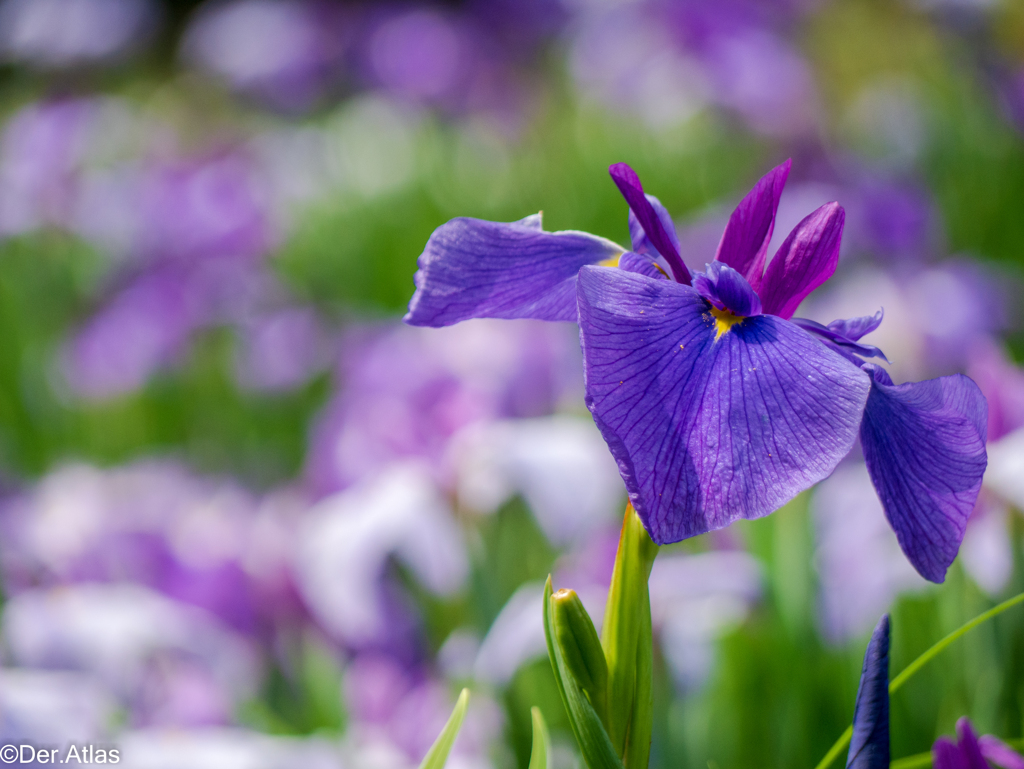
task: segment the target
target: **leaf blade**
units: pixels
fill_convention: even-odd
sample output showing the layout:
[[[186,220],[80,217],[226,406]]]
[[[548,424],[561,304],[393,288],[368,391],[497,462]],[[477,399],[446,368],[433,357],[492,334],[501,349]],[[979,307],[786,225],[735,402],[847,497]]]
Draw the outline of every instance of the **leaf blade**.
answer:
[[[469,690],[465,687],[461,692],[453,711],[446,724],[421,763],[419,769],[443,769],[449,754],[464,720],[468,708]]]

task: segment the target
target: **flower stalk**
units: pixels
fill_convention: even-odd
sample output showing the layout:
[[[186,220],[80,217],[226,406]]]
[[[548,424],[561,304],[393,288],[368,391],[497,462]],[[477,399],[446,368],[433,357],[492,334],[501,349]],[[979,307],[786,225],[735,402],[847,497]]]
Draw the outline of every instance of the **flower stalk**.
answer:
[[[653,664],[653,645],[648,581],[658,547],[651,539],[632,506],[628,503],[624,516],[605,612],[601,637],[608,670],[609,736],[626,767],[646,767],[649,754],[653,715],[652,686]]]
[[[624,516],[600,640],[591,619],[574,591],[565,589],[554,592],[549,579],[545,589],[544,616],[549,655],[559,689],[587,767],[615,767],[646,769],[649,760],[653,715],[652,677],[653,673],[653,645],[648,580],[658,548],[648,535],[632,506],[628,505]]]

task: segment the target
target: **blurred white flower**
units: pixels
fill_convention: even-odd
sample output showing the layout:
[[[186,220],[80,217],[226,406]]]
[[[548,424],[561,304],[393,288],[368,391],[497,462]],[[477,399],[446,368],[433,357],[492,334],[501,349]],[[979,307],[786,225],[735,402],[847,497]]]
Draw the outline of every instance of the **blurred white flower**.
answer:
[[[546,643],[544,634],[542,614],[544,583],[532,582],[521,586],[506,603],[492,624],[478,651],[473,670],[476,679],[497,687],[507,685],[521,665],[529,661],[546,655]]]
[[[902,552],[872,485],[864,463],[850,463],[839,467],[830,477],[817,486],[811,499],[811,509],[817,530],[816,562],[821,588],[821,623],[825,637],[836,644],[862,636],[872,628],[897,595],[906,591],[926,589],[929,585],[914,569]]]
[[[153,29],[158,15],[158,8],[152,0],[6,0],[0,7],[0,57],[46,67],[62,67],[93,61],[115,58],[139,46]]]
[[[110,692],[93,676],[76,672],[6,668],[0,670],[0,741],[31,741],[37,744],[59,744],[97,740],[105,737],[115,712],[116,703]]]
[[[26,667],[67,668],[92,673],[128,702],[142,696],[147,677],[163,657],[186,660],[203,670],[229,702],[237,702],[252,694],[258,683],[257,659],[251,646],[205,611],[176,602],[137,584],[88,584],[22,592],[9,600],[3,610],[3,636],[13,662]]]
[[[1020,428],[987,446],[988,456],[988,465],[983,481],[985,487],[1014,506],[1018,511],[1024,511],[1024,428]]]
[[[126,769],[260,769],[344,769],[340,747],[324,738],[275,736],[232,728],[208,728],[189,730],[151,730],[129,731],[119,736],[120,766]]]
[[[386,630],[379,597],[379,585],[389,556],[396,555],[428,589],[436,593],[450,593],[460,587],[469,569],[461,533],[445,500],[441,497],[428,473],[416,463],[396,464],[373,479],[327,498],[311,509],[298,537],[295,567],[299,588],[309,607],[329,631],[352,645],[380,637]]]
[[[655,633],[660,635],[661,647],[678,687],[684,690],[696,689],[705,684],[713,669],[714,659],[714,645],[718,638],[744,621],[761,594],[762,576],[760,564],[754,557],[744,552],[723,550],[691,555],[664,555],[655,560],[649,582],[652,618]]]
[[[621,514],[624,493],[615,463],[592,419],[557,415],[549,417],[478,423],[465,429],[453,439],[451,454],[455,469],[457,494],[460,504],[482,513],[493,513],[516,492],[523,496],[549,540],[559,546],[584,539],[597,528],[615,523]]]

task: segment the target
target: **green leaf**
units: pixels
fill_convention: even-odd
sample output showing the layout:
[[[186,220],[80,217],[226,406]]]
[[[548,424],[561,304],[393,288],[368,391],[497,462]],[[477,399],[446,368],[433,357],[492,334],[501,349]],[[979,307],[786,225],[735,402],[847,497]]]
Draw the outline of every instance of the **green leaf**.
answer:
[[[458,734],[467,711],[469,696],[469,690],[464,688],[461,693],[451,715],[444,728],[426,755],[419,769],[443,769],[450,751]]]
[[[531,712],[533,728],[533,742],[530,763],[528,769],[547,769],[550,764],[550,742],[547,727],[540,709],[536,706],[531,708]]]
[[[570,721],[570,725],[578,743],[587,769],[625,769],[615,751],[600,719],[589,699],[569,672],[554,637],[553,594],[551,579],[549,575],[544,592],[543,616],[546,641],[555,679]]]
[[[648,580],[658,547],[650,538],[631,505],[627,504],[605,611],[601,639],[608,667],[608,713],[609,733],[614,747],[630,769],[646,769],[653,714],[651,677],[652,673],[650,615]]]

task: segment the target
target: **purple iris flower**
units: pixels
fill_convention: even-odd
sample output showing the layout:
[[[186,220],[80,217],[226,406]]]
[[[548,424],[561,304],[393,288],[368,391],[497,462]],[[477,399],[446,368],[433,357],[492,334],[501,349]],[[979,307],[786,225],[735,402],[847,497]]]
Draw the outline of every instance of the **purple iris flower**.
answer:
[[[824,324],[791,317],[804,299],[836,270],[845,215],[838,203],[825,204],[799,222],[768,263],[767,257],[779,202],[790,168],[789,160],[764,176],[731,215],[713,260],[704,273],[692,274],[681,258],[671,217],[656,199],[645,194],[637,175],[625,163],[611,166],[611,175],[630,206],[631,251],[584,232],[543,232],[539,215],[509,225],[464,218],[450,221],[433,233],[420,260],[407,323],[442,326],[470,317],[578,319],[584,359],[586,401],[618,465],[632,503],[655,542],[663,545],[726,526],[738,519],[763,517],[830,474],[860,436],[870,476],[903,551],[922,576],[940,583],[959,548],[985,469],[986,402],[974,382],[962,375],[895,386],[884,369],[864,359],[885,358],[880,349],[859,342],[882,322],[882,313]]]
[[[847,769],[888,769],[890,761],[889,710],[889,682],[888,678],[890,637],[890,621],[888,615],[884,615],[876,626],[866,651],[856,699],[853,721],[853,732],[847,760]]]
[[[956,722],[956,730],[960,741],[956,742],[941,736],[934,744],[932,750],[935,769],[988,769],[992,765],[1008,769],[1024,769],[1024,757],[996,738],[989,735],[978,737],[975,733],[969,720],[965,717]]]

